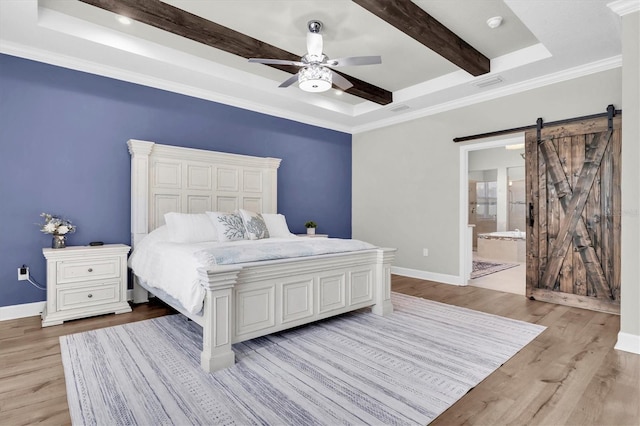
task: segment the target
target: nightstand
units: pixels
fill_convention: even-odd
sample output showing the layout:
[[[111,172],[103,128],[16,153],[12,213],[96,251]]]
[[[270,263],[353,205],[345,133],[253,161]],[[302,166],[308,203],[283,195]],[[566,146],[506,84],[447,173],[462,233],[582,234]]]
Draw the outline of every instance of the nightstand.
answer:
[[[300,237],[315,238],[328,238],[328,234],[295,234]]]
[[[63,321],[110,313],[121,313],[130,312],[131,308],[127,301],[127,257],[130,247],[121,243],[101,246],[73,246],[60,249],[43,248],[43,254],[47,262],[47,299],[45,308],[42,314],[42,327],[62,324]]]

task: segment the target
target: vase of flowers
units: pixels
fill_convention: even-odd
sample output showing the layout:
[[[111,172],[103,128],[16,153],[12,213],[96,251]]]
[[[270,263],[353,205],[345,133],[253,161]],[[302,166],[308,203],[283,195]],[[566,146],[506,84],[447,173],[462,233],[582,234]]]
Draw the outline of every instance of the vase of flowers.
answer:
[[[42,213],[40,216],[44,218],[44,224],[39,224],[41,227],[41,232],[53,235],[52,244],[52,248],[57,249],[66,247],[66,235],[75,232],[76,226],[71,223],[71,221],[46,213]]]

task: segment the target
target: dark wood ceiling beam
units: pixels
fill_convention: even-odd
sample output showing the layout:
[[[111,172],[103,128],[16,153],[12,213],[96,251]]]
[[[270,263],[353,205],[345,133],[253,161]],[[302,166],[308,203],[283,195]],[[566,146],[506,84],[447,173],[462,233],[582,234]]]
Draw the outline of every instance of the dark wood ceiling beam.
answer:
[[[287,60],[300,61],[300,56],[281,49],[190,13],[157,0],[79,0],[84,3],[101,8],[114,13],[128,17],[134,20],[175,34],[226,52],[246,58],[274,58]],[[354,86],[345,92],[382,105],[392,103],[392,93],[379,87],[347,75],[343,74]],[[294,66],[268,65],[274,68],[294,74],[298,72],[299,68]]]
[[[475,49],[410,0],[351,0],[416,40],[438,54],[474,76],[481,75],[490,72],[490,60]]]

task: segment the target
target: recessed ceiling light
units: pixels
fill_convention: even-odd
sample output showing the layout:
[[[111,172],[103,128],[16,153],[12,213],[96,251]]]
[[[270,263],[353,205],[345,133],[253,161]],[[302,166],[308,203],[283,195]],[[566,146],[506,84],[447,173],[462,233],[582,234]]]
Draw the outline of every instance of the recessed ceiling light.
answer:
[[[525,148],[525,144],[523,143],[519,144],[507,145],[504,147],[508,150],[514,150],[523,149]]]
[[[119,21],[118,22],[124,25],[129,25],[133,22],[132,21],[130,18],[123,16],[119,15],[115,18]]]
[[[340,96],[344,93],[342,90],[335,90],[335,95]]]
[[[486,22],[488,26],[492,29],[494,29],[500,26],[503,20],[504,19],[500,16],[494,16],[496,17],[489,18]]]

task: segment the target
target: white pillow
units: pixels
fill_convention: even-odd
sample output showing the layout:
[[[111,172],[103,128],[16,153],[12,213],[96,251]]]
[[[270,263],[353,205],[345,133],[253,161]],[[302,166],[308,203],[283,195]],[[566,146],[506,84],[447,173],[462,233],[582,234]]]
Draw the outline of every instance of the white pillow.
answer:
[[[194,214],[171,212],[164,215],[165,221],[169,230],[170,239],[172,242],[187,243],[193,243],[207,241],[218,241],[218,235],[215,227],[208,215],[204,213]]]
[[[206,212],[212,222],[217,232],[219,241],[223,242],[241,240],[247,239],[246,232],[242,216],[238,213],[212,212]]]
[[[243,220],[248,239],[252,240],[256,240],[265,238],[269,238],[270,235],[268,229],[264,220],[261,214],[254,212],[242,209],[240,209],[239,212]]]
[[[266,224],[270,237],[275,238],[285,238],[295,236],[290,231],[287,224],[285,216],[281,214],[271,214],[263,213],[262,216]]]

